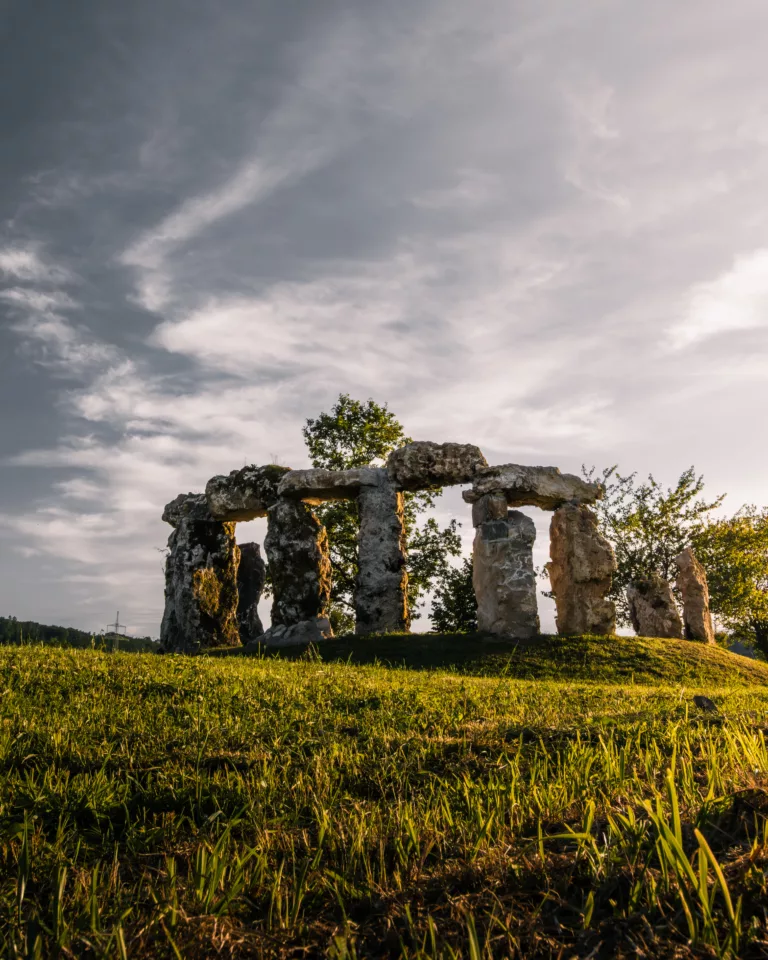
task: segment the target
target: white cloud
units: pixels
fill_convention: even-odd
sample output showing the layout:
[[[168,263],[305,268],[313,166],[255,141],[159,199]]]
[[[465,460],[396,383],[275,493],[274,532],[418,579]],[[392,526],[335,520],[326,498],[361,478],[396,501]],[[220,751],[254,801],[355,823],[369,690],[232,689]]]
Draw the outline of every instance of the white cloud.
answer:
[[[68,272],[63,268],[46,264],[41,258],[37,248],[29,245],[23,246],[8,246],[0,249],[0,275],[8,279],[25,282],[41,282],[45,283],[66,281],[69,277]]]
[[[768,326],[768,248],[762,248],[737,258],[731,268],[712,281],[696,285],[690,292],[684,317],[669,330],[669,342],[673,349],[679,350],[714,336]]]

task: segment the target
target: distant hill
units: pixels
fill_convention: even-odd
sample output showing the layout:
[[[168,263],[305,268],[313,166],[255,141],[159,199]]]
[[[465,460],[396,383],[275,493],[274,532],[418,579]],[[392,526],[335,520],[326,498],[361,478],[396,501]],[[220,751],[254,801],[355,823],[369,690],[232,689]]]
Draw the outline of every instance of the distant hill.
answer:
[[[94,634],[71,627],[41,624],[33,621],[20,621],[13,617],[0,617],[0,644],[11,645],[41,645],[76,648],[94,648],[109,651],[117,649],[128,652],[147,652],[156,650],[159,644],[150,637],[129,637],[113,634]]]

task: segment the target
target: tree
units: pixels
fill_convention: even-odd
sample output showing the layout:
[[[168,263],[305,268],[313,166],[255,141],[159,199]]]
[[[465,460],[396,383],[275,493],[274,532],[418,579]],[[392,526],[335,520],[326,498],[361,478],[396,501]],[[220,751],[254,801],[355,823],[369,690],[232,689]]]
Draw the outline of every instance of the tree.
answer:
[[[306,421],[303,433],[313,467],[340,470],[383,464],[391,451],[411,441],[393,413],[370,398],[365,402],[352,399],[348,394],[341,394],[332,409]],[[442,489],[405,494],[405,528],[408,548],[409,604],[414,620],[418,617],[418,606],[425,593],[446,576],[450,568],[448,558],[460,554],[460,542],[455,520],[442,530],[432,517],[419,527],[418,517],[433,506]],[[317,507],[316,512],[328,533],[333,578],[330,615],[332,625],[336,633],[350,632],[354,627],[354,591],[357,574],[357,539],[360,522],[356,500],[328,502]]]
[[[733,518],[712,520],[697,536],[695,546],[696,554],[706,568],[712,609],[736,638],[745,640],[768,657],[768,508],[758,509],[754,506],[744,506]]]
[[[724,494],[710,501],[702,496],[704,481],[692,467],[682,473],[675,486],[666,489],[650,474],[647,482],[639,483],[635,473],[623,477],[614,465],[596,477],[594,467],[591,471],[583,470],[585,477],[590,480],[599,479],[605,486],[605,496],[595,506],[601,532],[614,548],[618,569],[614,576],[610,597],[616,602],[618,623],[626,625],[630,622],[625,590],[632,581],[645,578],[656,572],[668,581],[676,577],[675,557],[687,546],[697,547],[698,540],[707,525],[710,512],[722,505]]]
[[[442,633],[469,633],[477,631],[477,604],[473,584],[473,566],[471,558],[465,558],[459,567],[450,567],[436,588],[431,617],[435,630]]]

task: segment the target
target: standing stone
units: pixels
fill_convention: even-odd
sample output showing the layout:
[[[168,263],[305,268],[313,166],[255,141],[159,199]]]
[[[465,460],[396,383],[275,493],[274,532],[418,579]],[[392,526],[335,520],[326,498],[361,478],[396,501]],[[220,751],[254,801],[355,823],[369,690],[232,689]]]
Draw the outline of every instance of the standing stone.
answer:
[[[568,503],[554,511],[550,529],[550,561],[547,565],[557,610],[557,627],[559,635],[610,634],[615,633],[615,604],[606,598],[611,588],[612,575],[617,569],[612,547],[598,531],[597,517],[587,506]]]
[[[410,624],[407,595],[408,578],[406,564],[406,542],[404,526],[404,498],[389,478],[385,469],[379,469],[377,485],[361,486],[358,501],[360,524],[358,542],[358,574],[355,594],[356,634],[386,632],[408,632]]]
[[[678,569],[676,584],[682,595],[685,639],[712,644],[716,643],[709,605],[709,594],[706,576],[704,569],[695,556],[692,550],[689,546],[674,559]]]
[[[210,515],[204,495],[182,494],[165,507],[163,519],[174,527],[168,542],[169,552],[166,564],[165,609],[161,626],[161,648],[166,652],[194,653],[210,648],[238,645],[239,641],[237,618],[237,574],[240,553],[235,540],[235,524],[214,520]]]
[[[521,512],[512,510],[507,513],[504,500],[504,519],[487,519],[477,524],[473,553],[473,582],[477,603],[478,630],[520,638],[536,636],[540,631],[536,594],[536,582],[532,552],[536,533],[534,521]],[[483,497],[481,510],[473,510],[474,515],[483,514],[493,516],[501,507],[490,497]]]
[[[638,636],[683,639],[683,626],[672,591],[670,583],[656,573],[649,578],[635,581],[629,585],[626,592],[631,621]]]
[[[264,543],[268,561],[274,597],[271,615],[272,626],[291,626],[300,622],[326,616],[330,597],[331,573],[326,530],[308,506],[300,501],[280,498],[267,512],[268,530]]]
[[[239,598],[238,602],[237,617],[241,642],[245,644],[258,638],[265,632],[259,616],[258,605],[264,588],[266,577],[266,566],[261,556],[259,544],[251,542],[240,545],[240,560],[237,581]]]

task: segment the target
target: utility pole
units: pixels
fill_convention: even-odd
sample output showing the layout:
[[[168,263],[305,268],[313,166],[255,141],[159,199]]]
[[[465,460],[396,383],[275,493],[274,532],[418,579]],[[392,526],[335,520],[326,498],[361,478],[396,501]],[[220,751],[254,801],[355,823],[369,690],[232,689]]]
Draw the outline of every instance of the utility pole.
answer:
[[[107,625],[107,629],[114,634],[112,646],[113,652],[119,649],[119,637],[121,629],[126,629],[125,625],[121,624],[119,621],[119,610],[116,615],[115,622]]]

